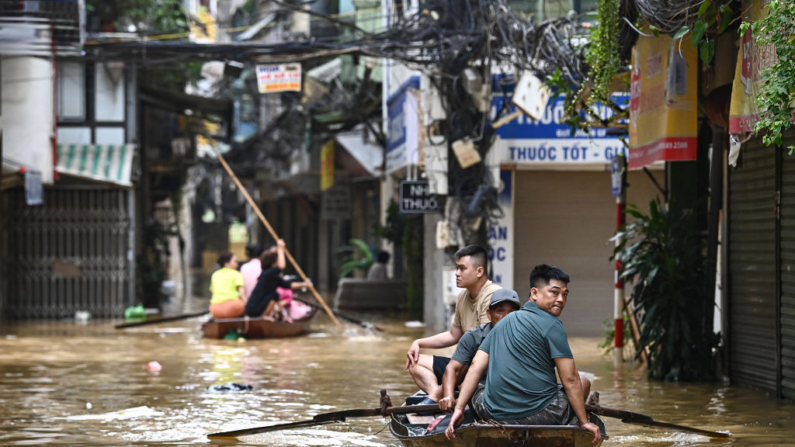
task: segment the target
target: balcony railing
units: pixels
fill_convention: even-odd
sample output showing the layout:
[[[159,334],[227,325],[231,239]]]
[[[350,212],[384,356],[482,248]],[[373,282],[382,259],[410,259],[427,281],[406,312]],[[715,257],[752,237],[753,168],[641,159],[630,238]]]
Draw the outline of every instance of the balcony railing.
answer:
[[[82,0],[0,0],[0,54],[7,55],[51,56],[79,55],[82,49],[83,37],[84,8]]]

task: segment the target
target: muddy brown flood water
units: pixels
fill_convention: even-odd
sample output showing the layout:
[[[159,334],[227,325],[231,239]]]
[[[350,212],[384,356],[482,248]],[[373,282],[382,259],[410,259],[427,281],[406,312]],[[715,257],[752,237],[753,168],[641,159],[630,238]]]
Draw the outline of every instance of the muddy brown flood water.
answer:
[[[233,341],[201,339],[198,319],[125,330],[114,330],[112,321],[94,321],[83,327],[71,322],[19,323],[0,326],[0,445],[173,445],[214,444],[205,437],[206,433],[308,419],[316,414],[342,409],[378,406],[380,389],[387,389],[395,402],[416,390],[403,368],[405,353],[412,339],[423,335],[423,329],[409,329],[401,322],[378,322],[386,331],[375,334],[351,325],[341,336],[329,321],[321,318],[310,335],[294,339]],[[795,445],[795,404],[779,403],[760,392],[714,384],[648,383],[643,373],[627,368],[615,371],[611,359],[598,354],[597,339],[570,339],[579,369],[597,375],[594,388],[602,393],[602,405],[651,415],[657,420],[733,433],[734,439],[712,442],[704,437],[622,424],[619,420],[606,419],[610,439],[605,445],[679,446],[690,445]],[[251,436],[217,445],[323,446],[398,446],[382,418],[360,418],[341,424]],[[234,382],[254,386],[250,392],[223,394],[207,391],[209,385]],[[143,366],[154,359],[164,367],[159,373],[148,372]]]

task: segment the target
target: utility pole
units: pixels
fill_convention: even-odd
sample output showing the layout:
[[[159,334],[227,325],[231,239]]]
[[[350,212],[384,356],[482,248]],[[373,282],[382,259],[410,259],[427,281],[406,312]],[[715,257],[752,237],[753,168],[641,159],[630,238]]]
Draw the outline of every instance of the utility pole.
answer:
[[[614,289],[614,364],[617,366],[623,363],[624,325],[623,313],[624,311],[624,280],[620,278],[621,262],[620,253],[615,256]],[[616,230],[620,231],[625,224],[626,220],[625,210],[626,202],[626,158],[623,153],[614,156],[611,162],[612,192],[616,199]],[[617,237],[615,243],[617,248],[623,242],[623,238]]]

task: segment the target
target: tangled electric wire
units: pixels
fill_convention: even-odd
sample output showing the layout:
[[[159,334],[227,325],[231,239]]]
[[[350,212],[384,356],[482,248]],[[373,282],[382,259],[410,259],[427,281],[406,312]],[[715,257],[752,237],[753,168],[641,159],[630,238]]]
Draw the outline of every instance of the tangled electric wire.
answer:
[[[525,72],[530,72],[543,79],[559,70],[570,84],[579,85],[586,77],[587,69],[582,53],[588,30],[580,25],[578,17],[574,14],[537,23],[512,9],[506,0],[426,0],[415,13],[393,15],[386,30],[379,32],[367,32],[356,26],[328,17],[330,22],[353,29],[354,38],[343,41],[337,36],[327,36],[273,44],[257,43],[196,44],[176,41],[136,41],[86,46],[87,57],[133,59],[142,65],[183,61],[235,60],[262,63],[297,62],[343,55],[361,55],[394,60],[425,72],[439,91],[446,118],[435,125],[448,148],[457,140],[469,138],[484,161],[492,143],[493,130],[488,124],[487,114],[465,88],[461,75],[465,68],[477,70],[482,83],[491,83],[492,73],[500,71],[518,76]],[[479,217],[489,224],[501,215],[496,194],[497,181],[482,162],[463,170],[454,157],[449,157],[448,176],[451,197],[456,198],[460,208],[460,228],[472,228],[466,223]],[[283,9],[294,10],[293,6],[276,1]]]
[[[635,6],[642,17],[657,28],[661,32],[672,36],[685,26],[691,26],[698,19],[698,10],[706,0],[634,0]],[[730,4],[732,0],[712,0],[712,4],[716,10],[721,6]]]

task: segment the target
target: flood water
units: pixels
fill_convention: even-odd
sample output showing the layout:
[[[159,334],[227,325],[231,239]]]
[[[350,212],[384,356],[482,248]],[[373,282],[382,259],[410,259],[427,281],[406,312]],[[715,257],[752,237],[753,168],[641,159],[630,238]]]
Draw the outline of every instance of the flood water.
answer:
[[[407,328],[402,321],[379,321],[385,332],[375,333],[350,325],[343,335],[324,317],[317,322],[310,335],[294,339],[233,341],[201,339],[199,319],[115,331],[112,321],[94,321],[82,326],[73,322],[17,323],[0,326],[0,445],[191,445],[195,444],[305,446],[351,445],[360,446],[398,446],[382,418],[349,419],[349,423],[243,437],[239,442],[210,442],[206,433],[309,419],[315,414],[344,409],[378,407],[380,389],[387,389],[395,403],[416,390],[403,368],[405,353],[413,339],[425,334],[423,328]],[[699,436],[623,424],[616,419],[605,419],[610,439],[604,445],[660,446],[685,445],[795,445],[795,405],[777,402],[763,393],[715,384],[649,383],[643,373],[630,368],[614,369],[611,359],[600,355],[596,339],[570,339],[579,369],[596,374],[594,389],[601,392],[601,405],[647,414],[661,421],[731,432],[734,439],[715,441]],[[242,382],[254,387],[252,391],[225,394],[208,391],[210,385]],[[162,366],[160,373],[146,371],[145,364],[157,360]]]

